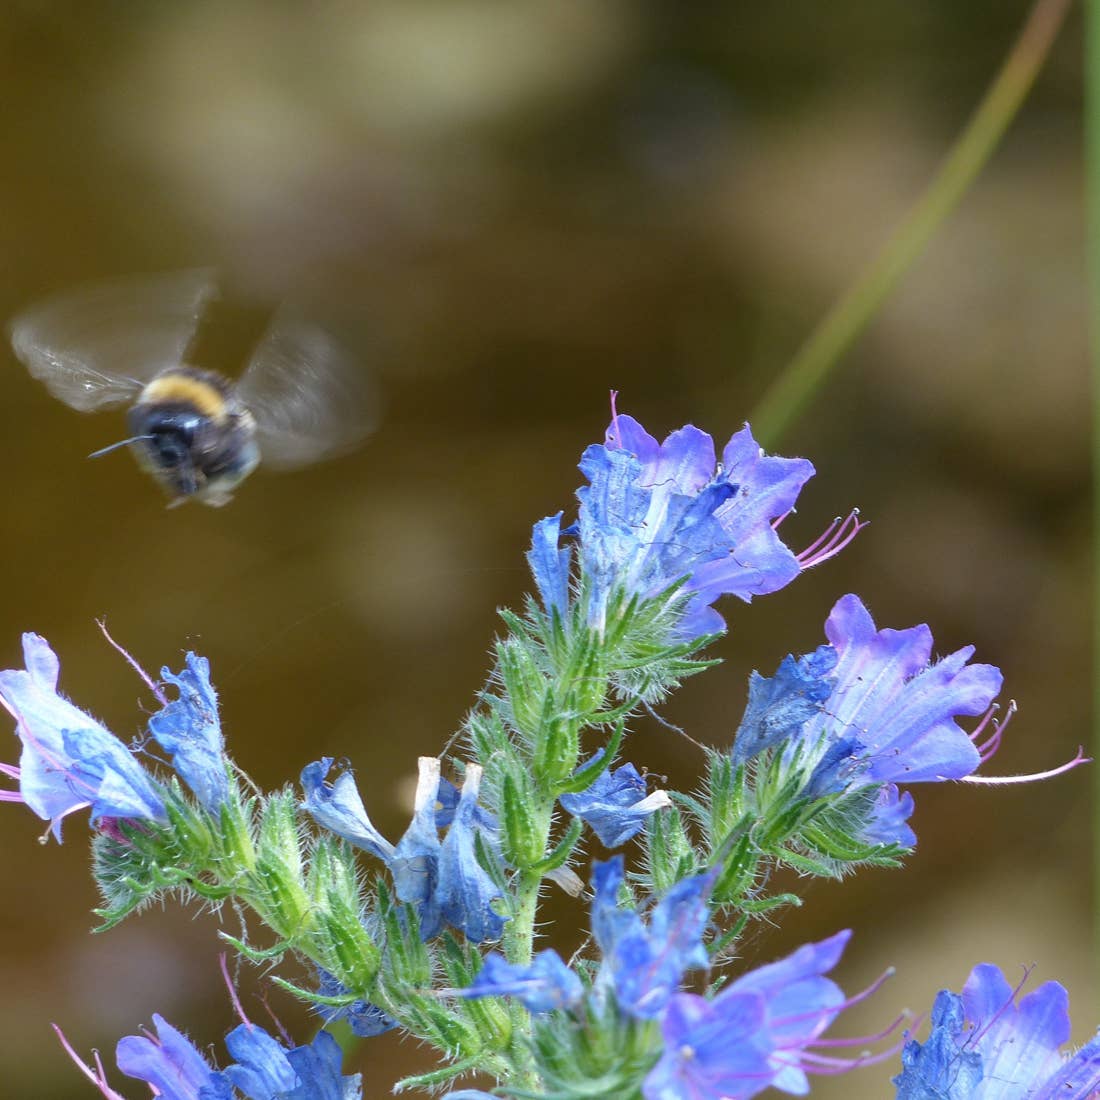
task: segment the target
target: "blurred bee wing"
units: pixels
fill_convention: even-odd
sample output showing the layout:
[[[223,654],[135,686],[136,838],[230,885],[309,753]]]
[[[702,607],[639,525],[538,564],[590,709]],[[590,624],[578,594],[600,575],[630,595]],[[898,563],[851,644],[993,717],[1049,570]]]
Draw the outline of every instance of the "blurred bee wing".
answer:
[[[350,449],[370,433],[375,424],[377,405],[367,371],[324,329],[284,307],[279,310],[255,352],[237,387],[238,395],[256,419],[258,441],[263,462],[270,467],[287,469],[305,465]]]
[[[88,411],[130,401],[143,384],[164,368],[181,364],[206,304],[215,293],[214,275],[206,268],[101,284],[62,294],[23,312],[9,325],[13,349],[33,377],[44,383],[53,395],[78,410]]]

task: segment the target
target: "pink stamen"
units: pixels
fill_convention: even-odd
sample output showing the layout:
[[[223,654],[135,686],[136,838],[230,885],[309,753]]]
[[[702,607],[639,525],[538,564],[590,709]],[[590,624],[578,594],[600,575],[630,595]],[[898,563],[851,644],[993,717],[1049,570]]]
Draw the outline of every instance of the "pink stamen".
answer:
[[[1017,986],[1013,988],[1009,996],[993,1015],[983,1023],[982,1027],[969,1034],[964,1045],[977,1044],[1003,1014],[1014,1005],[1018,996],[1027,982],[1034,968],[1034,964],[1023,968],[1023,975]]]
[[[830,1013],[837,1014],[865,1000],[876,992],[896,972],[894,967],[889,967],[869,986],[859,993],[835,1006],[831,1006],[826,1010]],[[775,1019],[775,1023],[785,1028],[788,1024],[819,1018],[822,1014],[821,1009],[809,1011],[805,1013]]]
[[[842,521],[842,517],[837,515],[818,538],[801,552],[798,556],[800,560],[806,556],[813,553],[823,543],[830,537]],[[773,530],[784,519],[792,513],[789,511],[782,516],[779,521],[773,524]]]
[[[162,706],[167,705],[168,701],[162,690],[148,675],[133,657],[113,639],[106,627],[104,620],[96,620],[101,631],[108,642],[127,662],[138,674]]]
[[[235,1011],[241,1022],[251,1030],[255,1027],[245,1014],[231,977],[228,971],[227,954],[223,951],[219,956],[219,966]]]
[[[878,1063],[894,1057],[902,1048],[906,1041],[904,1035],[889,1047],[878,1053],[866,1052],[856,1059],[841,1059],[818,1055],[808,1050],[802,1052],[801,1057],[806,1059],[812,1064],[804,1065],[797,1061],[793,1063],[796,1067],[823,1076],[833,1076],[849,1072],[861,1067]],[[776,1061],[783,1061],[781,1057],[776,1056]]]
[[[863,1036],[844,1039],[836,1038],[823,1038],[814,1040],[814,1045],[818,1047],[841,1047],[863,1045],[882,1041],[890,1035],[900,1026],[909,1020],[909,1014],[903,1012],[889,1025],[878,1033],[870,1036]],[[914,1030],[919,1024],[919,1020],[913,1022]]]
[[[777,530],[784,521],[791,515],[795,513],[796,509],[793,507],[771,522],[772,530]],[[834,519],[834,524],[840,520],[838,516],[836,521]]]
[[[1011,700],[1005,718],[999,722],[993,720],[993,715],[998,708],[996,703],[989,708],[976,729],[969,735],[980,755],[983,764],[993,757],[999,748],[1003,737],[1003,732],[1015,714],[1018,708],[1016,702]],[[993,721],[994,731],[984,742],[979,743],[977,739],[991,720]]]
[[[619,430],[618,417],[616,402],[619,391],[611,389],[610,394],[611,420],[612,427],[609,433],[617,448],[622,448],[622,438]]]
[[[1080,745],[1074,758],[1057,767],[1041,772],[1020,775],[991,777],[974,775],[964,777],[959,781],[969,783],[987,785],[1003,785],[1018,784],[1042,781],[1065,773],[1080,765],[1092,762],[1092,758],[1084,756],[1084,748]]]
[[[18,782],[21,776],[21,770],[17,766],[8,764],[0,763],[0,773],[14,779]],[[24,800],[19,791],[0,791],[0,802],[23,802]]]
[[[968,735],[973,742],[977,744],[979,738],[992,720],[994,715],[999,709],[999,704],[993,702],[987,709],[977,726]],[[1014,700],[1010,705],[1011,710],[1016,706]]]
[[[284,1025],[280,1019],[272,1009],[267,1001],[266,994],[261,994],[260,999],[267,1014],[276,1029],[279,1033],[283,1041],[283,1045],[289,1050],[294,1048],[295,1043]]]
[[[88,1080],[92,1082],[107,1100],[126,1100],[118,1093],[110,1088],[106,1080],[106,1074],[99,1053],[94,1051],[95,1070],[86,1064],[77,1054],[58,1025],[51,1024],[63,1048],[77,1067]]]
[[[836,518],[822,534],[796,557],[800,567],[803,571],[820,564],[838,554],[850,544],[862,529],[868,525],[869,521],[860,521],[859,516],[859,509],[855,508],[842,520]]]

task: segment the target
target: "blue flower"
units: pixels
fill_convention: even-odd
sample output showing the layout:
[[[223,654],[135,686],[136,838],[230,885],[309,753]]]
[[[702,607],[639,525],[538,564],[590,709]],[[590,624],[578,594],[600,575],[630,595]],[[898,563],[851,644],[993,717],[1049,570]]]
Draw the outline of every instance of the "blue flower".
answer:
[[[326,1025],[335,1020],[345,1020],[354,1034],[362,1038],[374,1037],[397,1027],[397,1021],[376,1005],[359,998],[341,1007],[331,1005],[317,1004],[314,1009],[322,1018]],[[317,993],[326,998],[346,997],[350,993],[334,976],[322,968],[318,967],[319,984]]]
[[[578,976],[567,966],[554,949],[546,949],[535,956],[527,966],[509,964],[500,954],[492,953],[486,956],[481,970],[467,989],[460,991],[460,995],[467,998],[477,998],[487,996],[514,996],[532,1013],[544,1013],[579,1003],[584,996],[584,988]]]
[[[342,1072],[342,1051],[335,1038],[328,1032],[321,1030],[312,1042],[287,1051],[286,1057],[299,1080],[298,1086],[287,1092],[273,1096],[270,1100],[361,1100],[362,1094],[361,1076],[357,1074],[344,1076]],[[256,1097],[251,1100],[267,1100],[267,1097]]]
[[[602,772],[588,788],[580,792],[560,795],[559,802],[567,812],[582,819],[591,827],[606,848],[617,848],[634,836],[644,827],[646,819],[657,810],[672,805],[668,793],[660,789],[648,794],[646,781],[632,764],[628,763],[618,768]],[[600,749],[587,764],[602,757],[604,750]]]
[[[321,1031],[311,1043],[288,1049],[259,1026],[246,1022],[234,1029],[226,1038],[226,1046],[235,1061],[221,1072],[212,1066],[189,1039],[157,1014],[152,1016],[157,1034],[126,1036],[116,1044],[116,1063],[123,1074],[149,1084],[156,1095],[164,1100],[234,1100],[241,1095],[251,1100],[361,1100],[362,1092],[360,1075],[343,1076],[341,1069],[342,1051],[330,1033]],[[83,1063],[59,1031],[62,1044],[75,1062],[108,1100],[123,1100],[107,1083],[100,1065],[95,1070]]]
[[[251,1100],[267,1100],[285,1094],[298,1085],[298,1077],[287,1058],[287,1052],[283,1045],[260,1027],[242,1023],[226,1036],[225,1045],[235,1062],[223,1071],[224,1078]]]
[[[477,802],[482,772],[481,766],[470,764],[467,769],[453,821],[446,833],[439,856],[438,893],[441,913],[447,923],[463,932],[470,941],[477,943],[499,939],[506,917],[496,912],[490,904],[504,893],[478,859],[478,837],[482,840],[481,847],[498,866],[502,865],[498,837],[484,827],[483,812]]]
[[[709,966],[709,958],[702,939],[709,919],[707,900],[714,878],[710,873],[681,880],[652,908],[648,926],[635,910],[618,907],[618,894],[624,878],[622,856],[594,866],[594,896],[591,921],[594,937],[603,955],[599,983],[613,991],[617,1005],[631,1016],[646,1019],[657,1018],[680,985],[685,970]]]
[[[156,1013],[153,1017],[157,1035],[126,1036],[117,1043],[116,1060],[119,1069],[128,1076],[151,1085],[156,1095],[168,1100],[232,1100],[233,1095],[230,1083],[209,1064],[190,1040]]]
[[[851,933],[844,931],[821,943],[806,945],[781,961],[758,968],[737,979],[711,999],[681,992],[672,997],[660,1024],[665,1047],[660,1059],[643,1081],[644,1100],[719,1100],[730,1097],[745,1100],[771,1087],[802,1096],[810,1090],[803,1062],[806,1050],[831,1023],[845,1005],[844,995],[834,982],[822,976],[837,964]]]
[[[976,1100],[1050,1100],[1091,1097],[1100,1090],[1100,1034],[1070,1057],[1061,1052],[1071,1035],[1067,992],[1060,984],[1051,980],[1015,1002],[1020,987],[1013,989],[997,966],[982,963],[972,971],[960,995],[943,989],[937,996],[931,1015],[932,1031],[924,1044],[910,1038],[902,1053],[903,1072],[893,1079],[899,1100],[936,1100],[956,1096]]]
[[[304,768],[300,779],[307,796],[303,806],[318,823],[383,860],[390,870],[398,899],[417,908],[420,938],[427,941],[437,935],[444,922],[463,931],[474,943],[499,938],[504,919],[491,908],[490,902],[503,894],[477,859],[478,844],[492,858],[500,862],[499,831],[494,817],[477,803],[482,768],[470,764],[460,793],[440,775],[439,758],[423,757],[419,761],[419,773],[412,820],[396,847],[386,840],[371,823],[350,773],[342,773],[332,784],[324,781],[333,761],[327,757]],[[441,840],[440,829],[447,828]]]
[[[443,922],[439,892],[439,868],[442,845],[439,836],[438,806],[441,782],[439,758],[422,756],[418,761],[418,776],[412,820],[399,842],[389,863],[398,899],[417,908],[420,937],[425,942],[439,933]],[[446,812],[453,823],[455,809]]]
[[[659,443],[632,417],[614,414],[603,444],[591,445],[579,464],[590,484],[577,492],[580,503],[577,525],[563,533],[560,514],[537,523],[528,559],[545,608],[562,612],[568,600],[570,555],[559,547],[561,534],[577,533],[578,555],[587,598],[587,622],[602,631],[613,594],[620,591],[631,597],[654,598],[681,581],[689,598],[675,635],[686,641],[726,629],[723,619],[710,605],[725,593],[745,600],[783,588],[807,565],[786,547],[776,532],[777,522],[792,509],[801,487],[815,473],[809,461],[765,456],[747,426],[730,439],[718,464],[712,437],[688,424]]]
[[[370,852],[386,862],[393,856],[394,848],[370,821],[356,786],[353,775],[348,771],[343,772],[331,783],[326,778],[333,764],[333,758],[324,757],[302,769],[300,780],[306,797],[301,807],[319,824],[351,843]]]
[[[148,722],[150,733],[172,758],[174,768],[189,786],[202,806],[216,815],[229,796],[229,783],[216,695],[210,681],[210,667],[207,659],[188,652],[185,657],[186,667],[177,677],[166,667],[162,669],[161,677],[179,690],[178,698],[165,704]]]
[[[0,700],[17,721],[17,733],[22,742],[19,775],[21,798],[41,818],[50,822],[56,839],[61,839],[61,821],[67,814],[89,805],[93,824],[105,819],[165,821],[167,815],[159,786],[138,762],[132,752],[103,726],[62,697],[57,691],[59,661],[45,640],[34,633],[22,635],[26,670],[0,670]]]
[[[837,664],[837,653],[831,646],[823,646],[813,653],[795,660],[792,655],[784,658],[773,678],[764,677],[755,671],[751,673],[745,714],[735,735],[732,757],[735,763],[740,763],[797,735],[808,720],[822,709],[822,705],[832,693],[835,681],[830,674]]]
[[[1001,672],[992,665],[968,663],[975,649],[967,646],[933,664],[931,658],[933,641],[928,626],[878,630],[858,596],[846,595],[836,603],[824,627],[829,644],[796,661],[787,657],[773,680],[753,675],[747,714],[738,731],[732,752],[735,761],[746,761],[766,749],[779,749],[785,766],[803,772],[803,795],[814,798],[855,790],[873,784],[882,785],[860,838],[867,842],[913,846],[917,838],[906,823],[914,806],[910,794],[899,792],[897,784],[958,779],[971,774],[983,760],[971,737],[957,724],[956,717],[986,715],[1002,684]]]

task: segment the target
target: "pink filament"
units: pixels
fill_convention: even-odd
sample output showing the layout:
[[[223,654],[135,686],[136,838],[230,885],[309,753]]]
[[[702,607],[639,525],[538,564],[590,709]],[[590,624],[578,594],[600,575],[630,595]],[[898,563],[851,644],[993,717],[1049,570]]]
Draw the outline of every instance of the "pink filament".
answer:
[[[1091,758],[1085,756],[1083,747],[1079,746],[1076,755],[1070,760],[1057,767],[1041,772],[1009,776],[998,776],[994,777],[973,775],[964,777],[959,781],[970,783],[988,785],[1003,785],[1027,783],[1040,781],[1051,778],[1069,771],[1082,764],[1093,762]]]
[[[611,389],[610,394],[611,420],[612,429],[610,434],[616,446],[621,449],[622,447],[622,438],[619,429],[616,402],[619,391]]]
[[[19,781],[21,775],[21,771],[17,766],[8,764],[0,763],[0,773]],[[23,802],[24,800],[19,791],[0,791],[0,802]]]
[[[162,706],[167,705],[168,700],[161,689],[148,675],[131,655],[113,639],[106,627],[104,620],[97,620],[97,624],[106,639],[115,650],[120,653],[141,678]]]
[[[870,521],[859,521],[859,509],[853,509],[843,520],[836,518],[817,539],[795,557],[801,569],[806,570],[823,562],[841,552]]]
[[[242,1023],[251,1030],[255,1027],[247,1017],[241,1004],[235,987],[228,971],[227,954],[223,951],[219,956],[219,966],[235,1010]]]
[[[58,1025],[51,1024],[63,1048],[82,1073],[97,1087],[106,1100],[126,1100],[118,1093],[110,1088],[106,1080],[106,1074],[99,1053],[94,1051],[95,1070],[88,1066],[77,1054]]]

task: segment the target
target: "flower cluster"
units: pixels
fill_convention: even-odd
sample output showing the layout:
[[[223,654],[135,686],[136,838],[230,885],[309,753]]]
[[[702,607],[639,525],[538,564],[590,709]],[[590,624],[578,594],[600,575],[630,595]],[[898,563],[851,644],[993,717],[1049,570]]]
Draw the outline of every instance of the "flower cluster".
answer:
[[[745,1100],[769,1089],[805,1095],[813,1073],[837,1073],[900,1054],[899,1100],[1100,1097],[1100,1039],[1069,1053],[1066,991],[1052,982],[1019,1000],[995,967],[977,966],[960,995],[940,993],[927,1038],[890,1039],[902,1018],[870,1040],[827,1036],[845,1009],[880,986],[848,998],[830,976],[852,935],[847,930],[755,969],[736,962],[753,921],[801,901],[794,893],[768,893],[774,869],[838,878],[861,865],[899,866],[914,845],[912,784],[975,780],[1006,728],[995,716],[1002,675],[966,647],[935,661],[929,627],[879,628],[857,595],[842,596],[824,624],[825,644],[783,660],[773,676],[751,674],[744,714],[730,742],[701,751],[705,781],[693,792],[666,790],[621,755],[632,719],[711,664],[701,650],[726,624],[714,605],[723,594],[746,600],[776,591],[844,548],[863,526],[854,511],[799,554],[786,547],[778,530],[814,469],[807,460],[765,455],[746,426],[719,453],[710,437],[689,424],[661,442],[615,409],[603,441],[584,451],[576,519],[557,514],[535,524],[528,558],[537,592],[520,615],[505,611],[493,671],[455,739],[463,751],[421,758],[411,821],[395,841],[375,827],[351,769],[326,756],[303,767],[298,791],[258,792],[226,754],[208,661],[188,652],[183,670],[144,678],[157,703],[142,741],[129,746],[58,692],[59,661],[42,637],[24,636],[24,668],[0,672],[0,699],[14,718],[22,757],[0,769],[19,785],[0,800],[26,803],[60,840],[63,818],[86,806],[93,829],[93,866],[108,927],[147,903],[170,896],[249,911],[272,933],[270,946],[220,933],[234,951],[331,1024],[365,1039],[396,1028],[433,1046],[441,1064],[398,1085],[467,1100],[498,1094],[460,1082],[472,1072],[495,1080],[504,1095],[637,1100]],[[243,1017],[225,1042],[232,1062],[220,1069],[160,1016],[153,1031],[119,1041],[117,1069],[171,1100],[359,1100],[361,1078],[343,1073],[340,1044],[326,1029],[304,1046],[275,1038]],[[589,937],[568,961],[551,946],[535,951],[542,899],[552,885],[574,900],[585,890],[578,868],[591,845],[619,851],[590,864]],[[119,1100],[98,1057],[88,1066],[64,1045],[105,1098]],[[853,1043],[884,1047],[851,1060],[830,1051]]]

